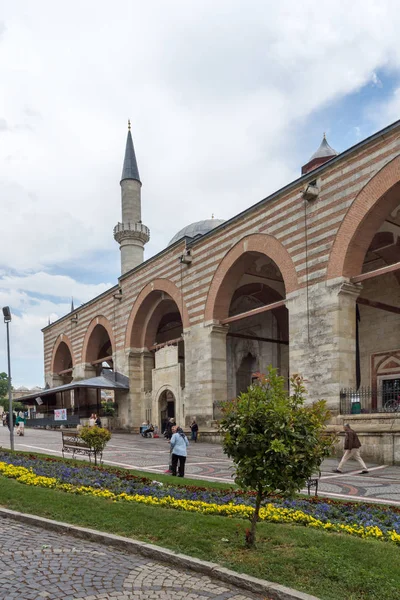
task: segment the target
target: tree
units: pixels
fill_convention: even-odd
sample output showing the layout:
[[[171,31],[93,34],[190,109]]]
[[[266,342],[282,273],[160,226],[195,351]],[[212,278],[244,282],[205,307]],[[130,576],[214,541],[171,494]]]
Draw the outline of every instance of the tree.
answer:
[[[235,481],[239,487],[256,491],[255,510],[251,520],[251,528],[246,537],[247,546],[255,546],[256,527],[262,502],[269,496],[279,495],[286,497],[292,496],[303,487],[305,483],[319,467],[324,457],[328,456],[334,440],[325,434],[325,427],[330,415],[323,400],[304,406],[306,391],[302,377],[295,374],[291,379],[291,396],[284,388],[284,378],[277,375],[277,370],[270,366],[266,375],[257,374],[257,379],[248,390],[237,398],[222,405],[223,418],[220,424],[220,429],[223,436],[223,447],[226,454],[233,459],[236,469]]]
[[[98,427],[91,427],[85,426],[80,431],[80,436],[82,439],[84,441],[93,449],[94,453],[95,461],[95,465],[97,465],[97,455],[100,454],[100,458],[107,443],[111,438],[111,434],[107,429]]]
[[[0,401],[4,399],[8,401],[8,377],[7,373],[3,372],[0,372]]]
[[[115,414],[115,405],[113,401],[106,400],[102,400],[101,404],[102,406],[104,415],[107,416],[113,417]]]

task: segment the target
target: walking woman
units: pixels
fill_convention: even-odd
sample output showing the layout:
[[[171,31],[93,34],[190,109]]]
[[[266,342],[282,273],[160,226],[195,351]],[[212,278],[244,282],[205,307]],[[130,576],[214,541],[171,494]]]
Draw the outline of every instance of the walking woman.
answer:
[[[185,464],[187,455],[187,449],[189,442],[181,427],[178,427],[176,431],[172,436],[170,443],[172,451],[172,475],[175,476],[177,475],[177,467],[178,467],[178,477],[184,477]],[[178,466],[179,461],[179,468]]]

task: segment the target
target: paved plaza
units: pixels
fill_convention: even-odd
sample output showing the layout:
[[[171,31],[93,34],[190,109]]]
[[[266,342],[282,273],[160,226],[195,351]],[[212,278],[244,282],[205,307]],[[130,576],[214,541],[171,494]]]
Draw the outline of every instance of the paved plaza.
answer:
[[[319,494],[331,497],[354,498],[370,501],[380,501],[400,505],[400,468],[374,464],[368,464],[370,471],[368,475],[360,475],[356,464],[349,461],[346,465],[346,471],[343,475],[332,473],[332,469],[337,466],[337,460],[329,459],[323,463],[319,485]],[[104,453],[104,462],[111,465],[147,471],[151,473],[162,473],[167,469],[169,458],[169,446],[165,439],[147,439],[136,435],[114,433]],[[233,481],[232,476],[234,470],[231,462],[223,453],[221,447],[217,444],[199,442],[190,444],[186,466],[185,476],[196,479],[205,479],[229,483]],[[15,449],[23,451],[40,452],[61,456],[61,432],[27,429],[24,438],[15,437]],[[9,447],[9,430],[0,426],[0,446]]]
[[[154,561],[136,554],[126,553],[106,545],[80,540],[69,535],[51,532],[40,528],[0,517],[0,600],[109,600],[261,600],[261,597],[190,571],[173,568],[164,563]]]

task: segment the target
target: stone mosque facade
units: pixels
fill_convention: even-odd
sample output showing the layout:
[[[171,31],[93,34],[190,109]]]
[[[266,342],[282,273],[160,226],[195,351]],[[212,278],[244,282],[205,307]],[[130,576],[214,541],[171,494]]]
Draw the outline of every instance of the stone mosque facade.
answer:
[[[202,432],[212,436],[217,427],[220,402],[239,394],[251,384],[254,371],[263,371],[271,363],[288,382],[290,374],[301,373],[307,381],[309,401],[324,398],[332,412],[332,427],[351,421],[361,436],[366,456],[381,461],[400,463],[400,294],[400,120],[339,154],[328,145],[325,135],[318,150],[303,167],[299,178],[227,221],[211,219],[188,225],[176,234],[165,249],[144,262],[142,253],[151,233],[141,218],[141,182],[130,129],[128,133],[121,182],[122,218],[113,231],[121,253],[121,274],[115,286],[43,329],[46,391],[42,394],[42,408],[66,407],[68,414],[88,411],[99,399],[99,386],[113,386],[118,413],[117,428],[136,431],[147,418],[160,427],[168,416],[187,427],[195,416]]]

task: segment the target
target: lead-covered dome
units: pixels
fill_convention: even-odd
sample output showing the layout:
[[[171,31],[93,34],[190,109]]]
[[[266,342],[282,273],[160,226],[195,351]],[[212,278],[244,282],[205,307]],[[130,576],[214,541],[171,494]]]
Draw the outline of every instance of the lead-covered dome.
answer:
[[[207,233],[220,225],[226,221],[220,219],[216,219],[212,218],[196,222],[186,226],[179,231],[170,241],[168,245],[169,246],[173,244],[184,237],[196,238],[195,237],[201,236]]]

